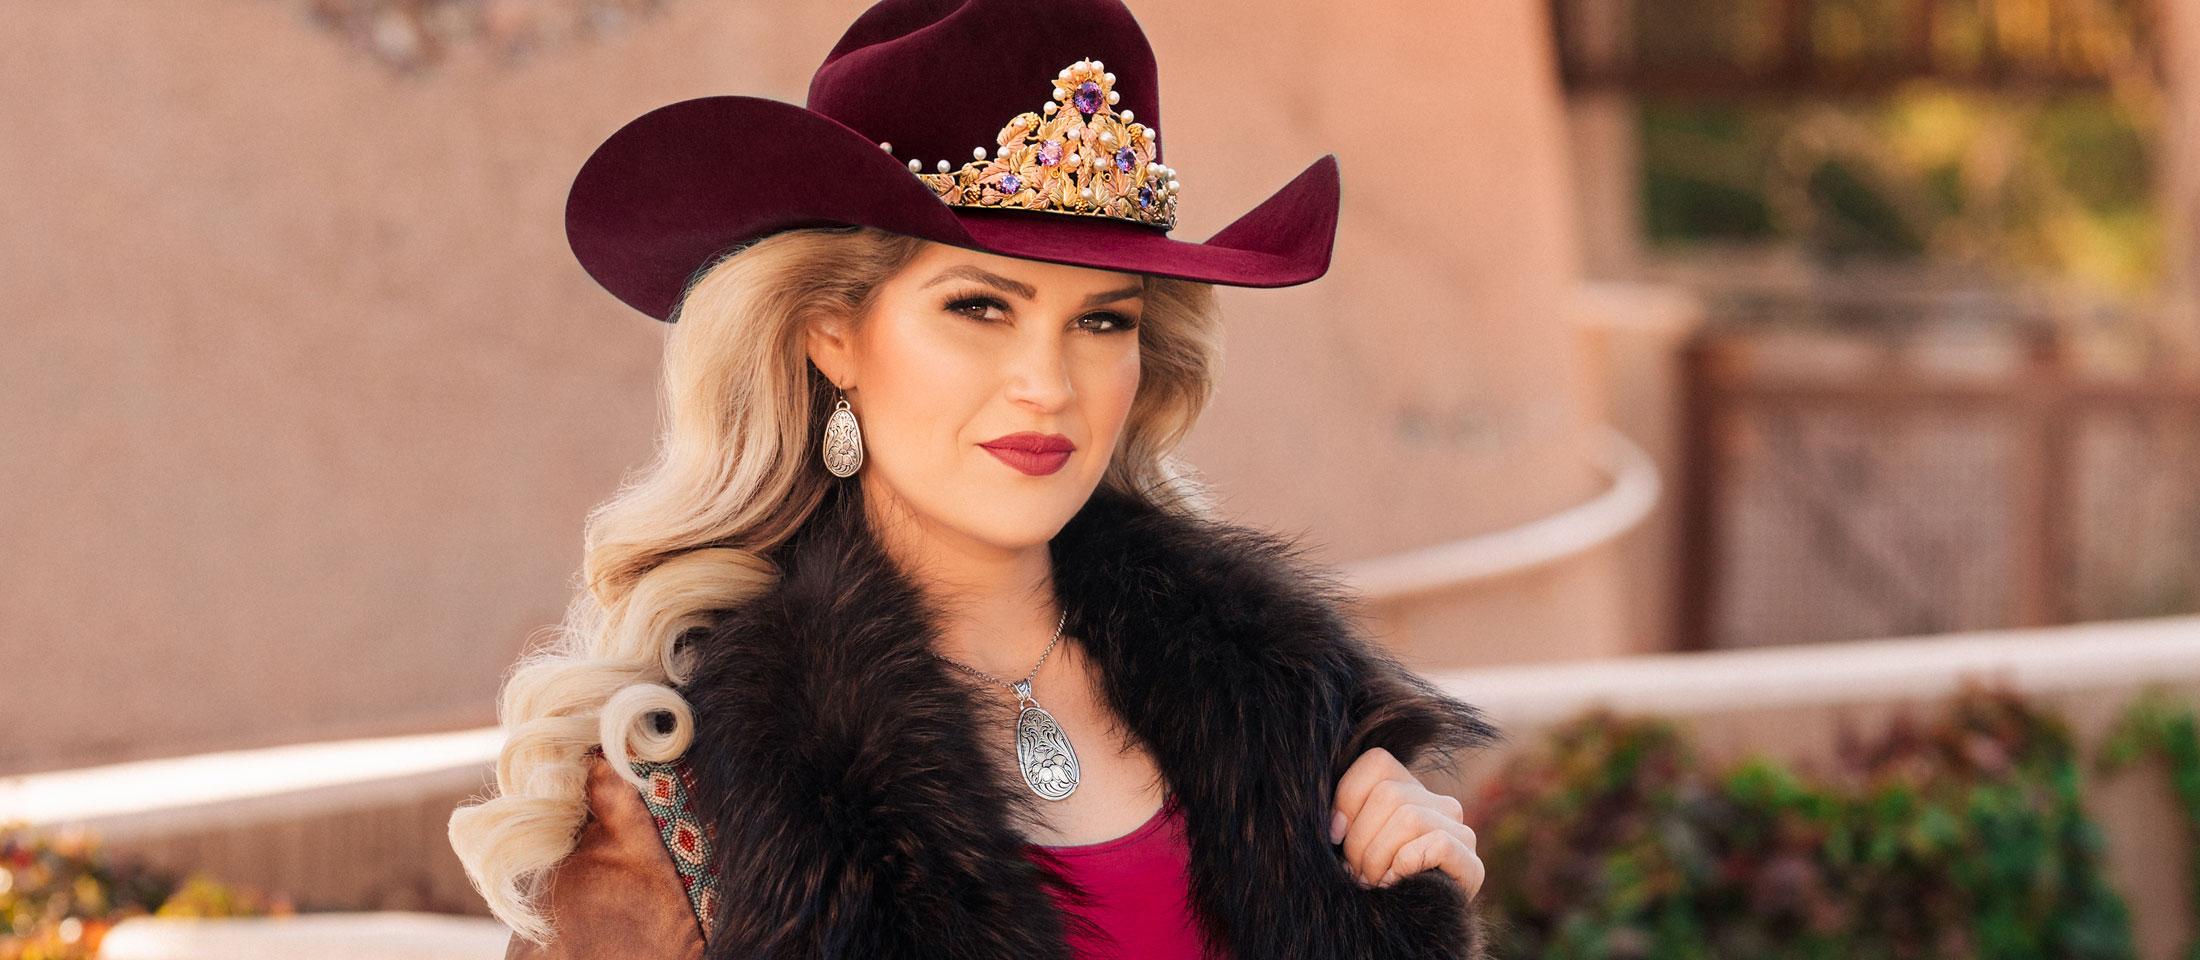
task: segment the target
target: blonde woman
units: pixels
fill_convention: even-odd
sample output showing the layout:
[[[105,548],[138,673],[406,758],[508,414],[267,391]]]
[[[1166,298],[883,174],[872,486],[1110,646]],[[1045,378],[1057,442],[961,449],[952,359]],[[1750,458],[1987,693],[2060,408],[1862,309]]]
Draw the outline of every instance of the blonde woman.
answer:
[[[857,20],[814,76],[808,109],[751,97],[702,97],[654,110],[617,131],[581,168],[568,203],[568,238],[591,276],[640,312],[669,322],[659,459],[590,518],[584,579],[559,642],[523,661],[506,683],[497,797],[454,813],[450,838],[489,906],[514,929],[508,957],[1165,958],[1452,958],[1482,955],[1472,898],[1484,874],[1457,800],[1428,790],[1414,772],[1497,736],[1473,708],[1443,696],[1349,626],[1343,594],[1280,537],[1213,519],[1173,453],[1212,392],[1220,341],[1213,285],[1286,286],[1326,272],[1339,203],[1336,163],[1328,156],[1203,244],[1169,239],[1181,182],[1160,159],[1154,59],[1139,26],[1117,0],[883,0]]]

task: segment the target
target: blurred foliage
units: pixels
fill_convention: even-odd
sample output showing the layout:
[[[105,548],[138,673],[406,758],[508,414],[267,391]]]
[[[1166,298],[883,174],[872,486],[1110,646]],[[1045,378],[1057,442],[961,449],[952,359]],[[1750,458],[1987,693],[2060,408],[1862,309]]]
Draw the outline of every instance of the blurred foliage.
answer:
[[[132,860],[113,858],[103,851],[96,837],[79,828],[48,832],[18,825],[0,825],[0,960],[80,960],[96,956],[104,934],[126,917],[143,915],[212,917],[287,914],[294,911],[288,900],[224,885],[199,873],[180,879]]]
[[[1645,229],[1652,242],[1668,245],[1710,241],[1793,245],[1828,267],[1854,259],[1929,261],[2005,282],[2047,273],[2111,297],[2145,291],[2161,281],[2164,231],[2154,199],[2159,107],[2151,93],[2070,93],[2050,98],[2014,98],[1918,80],[1869,102],[1646,102],[1640,110]]]
[[[1988,0],[1812,0],[1800,10],[1784,0],[1661,0],[1655,5],[1636,6],[1627,34],[1634,59],[1650,70],[1700,69],[1716,65],[1785,76],[1791,83],[1835,85],[1836,79],[1874,71],[1908,71],[2005,83],[2114,78],[2150,68],[2153,13],[2147,0]],[[1557,0],[1568,11],[1588,0]]]
[[[1828,958],[1924,960],[1928,958],[2127,960],[2135,954],[2125,905],[2103,878],[2101,832],[2081,806],[2077,753],[2063,723],[2007,693],[1970,686],[1930,722],[1897,721],[1876,741],[1844,745],[1840,770],[1824,778],[1807,778],[1769,760],[1756,757],[1719,772],[1704,769],[1671,721],[1594,712],[1553,730],[1545,752],[1517,757],[1478,800],[1481,852],[1494,869],[1479,899],[1496,925],[1496,955],[1553,960]]]

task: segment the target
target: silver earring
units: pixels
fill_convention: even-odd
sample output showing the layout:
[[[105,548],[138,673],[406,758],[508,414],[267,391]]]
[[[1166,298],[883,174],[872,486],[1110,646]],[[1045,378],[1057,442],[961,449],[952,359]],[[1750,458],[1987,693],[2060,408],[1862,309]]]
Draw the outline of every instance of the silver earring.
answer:
[[[857,472],[863,462],[864,454],[860,429],[846,399],[842,397],[838,402],[826,425],[822,448],[822,455],[826,468],[835,476],[844,478]]]

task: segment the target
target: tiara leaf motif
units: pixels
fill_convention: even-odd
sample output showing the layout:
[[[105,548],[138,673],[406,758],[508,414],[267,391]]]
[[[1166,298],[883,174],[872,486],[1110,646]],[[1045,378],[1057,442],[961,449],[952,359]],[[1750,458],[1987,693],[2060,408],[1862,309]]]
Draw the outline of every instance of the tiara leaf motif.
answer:
[[[1052,82],[1053,96],[1041,111],[1021,113],[1000,129],[991,159],[985,146],[974,149],[973,159],[952,170],[948,160],[939,160],[936,173],[924,173],[921,160],[908,160],[908,167],[948,206],[1024,209],[1065,214],[1106,217],[1159,226],[1165,231],[1175,226],[1178,183],[1175,170],[1157,161],[1158,130],[1133,121],[1132,110],[1116,111],[1115,75],[1105,71],[1101,61],[1086,59],[1063,69]],[[881,142],[879,146],[891,154],[891,143]]]

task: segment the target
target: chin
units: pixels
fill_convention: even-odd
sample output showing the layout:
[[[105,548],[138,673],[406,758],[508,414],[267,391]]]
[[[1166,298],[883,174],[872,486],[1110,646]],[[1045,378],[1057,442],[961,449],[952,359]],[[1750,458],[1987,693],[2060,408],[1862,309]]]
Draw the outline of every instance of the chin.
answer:
[[[1021,548],[1045,543],[1051,540],[1086,503],[1096,483],[1079,483],[1074,477],[1030,478],[1041,483],[1000,485],[976,484],[973,488],[986,490],[964,513],[965,529],[975,536],[1005,548]]]

